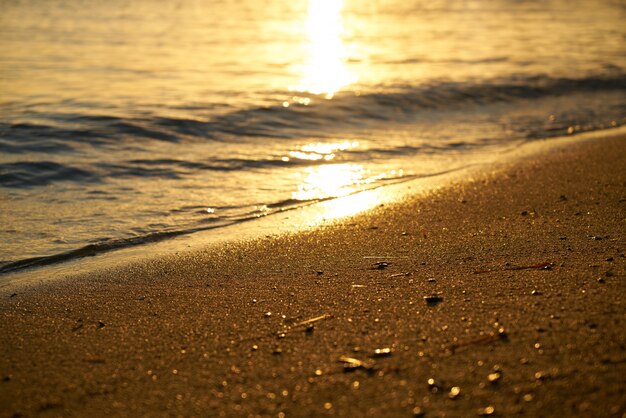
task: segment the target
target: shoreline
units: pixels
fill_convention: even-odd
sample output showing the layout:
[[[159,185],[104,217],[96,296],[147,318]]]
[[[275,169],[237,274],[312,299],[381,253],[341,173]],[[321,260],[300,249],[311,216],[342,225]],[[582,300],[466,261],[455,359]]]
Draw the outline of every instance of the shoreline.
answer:
[[[380,204],[393,204],[398,201],[419,195],[425,196],[433,191],[456,182],[464,182],[487,171],[496,171],[504,169],[519,160],[557,149],[600,138],[626,135],[626,126],[586,132],[568,136],[553,137],[523,142],[517,148],[499,152],[490,160],[468,165],[464,168],[377,187],[349,195],[315,203],[228,226],[185,234],[150,242],[110,250],[6,272],[0,275],[0,291],[9,291],[14,287],[24,284],[43,283],[50,280],[66,279],[79,275],[91,274],[111,268],[123,268],[134,263],[180,254],[210,246],[217,246],[238,241],[247,241],[275,235],[298,233],[341,220],[369,210]],[[86,247],[69,252],[89,252]],[[52,256],[64,258],[65,252]]]
[[[626,182],[626,135],[608,132],[594,134],[609,139],[579,140],[569,146],[531,143],[529,152],[497,165],[472,171],[470,180],[460,178],[407,192],[357,215],[324,221],[298,232],[236,241],[174,253],[176,247],[128,265],[90,271],[70,280],[17,280],[0,288],[0,378],[0,416],[82,416],[86,415],[139,416],[410,416],[471,416],[482,414],[545,416],[622,416],[626,411],[626,371],[625,262],[624,186]]]

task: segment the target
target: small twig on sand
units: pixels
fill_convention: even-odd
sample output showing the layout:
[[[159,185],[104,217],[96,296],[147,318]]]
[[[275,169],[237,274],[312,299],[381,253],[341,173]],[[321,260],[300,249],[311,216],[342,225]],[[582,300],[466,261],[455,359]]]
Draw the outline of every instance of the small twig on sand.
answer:
[[[370,370],[374,367],[375,363],[374,361],[364,361],[354,358],[346,356],[342,356],[339,358],[339,362],[343,363],[344,366],[343,371],[346,372],[353,371],[359,369]]]
[[[303,326],[307,326],[319,321],[327,319],[332,318],[332,315],[328,314],[324,314],[307,320],[302,321],[293,325],[292,328]]]
[[[544,263],[539,263],[531,265],[525,266],[509,266],[502,269],[504,270],[514,271],[523,270],[551,270],[555,263],[549,262],[542,262]],[[479,270],[475,270],[473,274],[481,274],[493,272],[499,269],[481,269]]]
[[[552,262],[543,262],[545,263],[540,263],[528,266],[516,266],[506,267],[505,270],[525,270],[534,269],[547,270],[551,270],[554,265]]]

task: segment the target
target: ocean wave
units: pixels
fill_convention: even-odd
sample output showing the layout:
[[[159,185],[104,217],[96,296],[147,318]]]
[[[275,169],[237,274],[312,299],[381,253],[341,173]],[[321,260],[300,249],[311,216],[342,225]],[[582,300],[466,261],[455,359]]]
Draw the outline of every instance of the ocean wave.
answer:
[[[49,161],[24,161],[19,162],[0,164],[0,186],[5,187],[26,188],[38,186],[43,186],[60,181],[74,181],[84,183],[91,182],[95,182],[99,180],[97,175],[91,172],[74,167],[61,164]]]
[[[335,133],[353,128],[362,128],[385,122],[408,122],[424,111],[433,110],[444,111],[497,103],[514,103],[521,100],[532,100],[578,93],[626,90],[626,73],[620,70],[613,70],[611,75],[595,75],[578,79],[541,76],[514,76],[507,79],[479,83],[444,81],[419,86],[405,85],[384,86],[366,93],[342,92],[330,100],[315,96],[298,94],[276,105],[241,108],[203,119],[159,116],[125,118],[107,115],[47,115],[54,123],[0,123],[0,151],[13,154],[30,152],[53,153],[65,153],[87,143],[92,147],[115,146],[121,142],[136,141],[159,141],[173,143],[189,141],[255,141],[261,138],[284,140]]]

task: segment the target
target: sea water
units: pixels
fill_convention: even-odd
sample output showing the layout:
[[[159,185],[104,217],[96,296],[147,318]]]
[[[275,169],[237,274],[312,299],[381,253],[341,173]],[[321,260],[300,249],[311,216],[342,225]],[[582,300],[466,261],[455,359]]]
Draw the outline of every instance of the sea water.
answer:
[[[223,234],[233,224],[384,185],[461,169],[530,141],[623,125],[626,111],[626,4],[618,0],[577,1],[457,0],[233,0],[112,0],[0,1],[0,271],[92,254],[207,229]]]

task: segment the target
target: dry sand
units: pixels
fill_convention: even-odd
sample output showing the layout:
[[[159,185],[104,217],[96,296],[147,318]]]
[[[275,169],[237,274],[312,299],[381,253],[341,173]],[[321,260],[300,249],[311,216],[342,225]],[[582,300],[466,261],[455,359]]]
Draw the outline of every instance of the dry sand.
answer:
[[[0,293],[0,416],[343,416],[350,417],[473,416],[491,413],[498,416],[624,416],[626,405],[626,329],[625,290],[626,138],[619,137],[584,142],[521,160],[504,169],[484,173],[425,196],[417,196],[311,231],[221,245],[178,257],[168,257],[86,277],[27,286]]]

